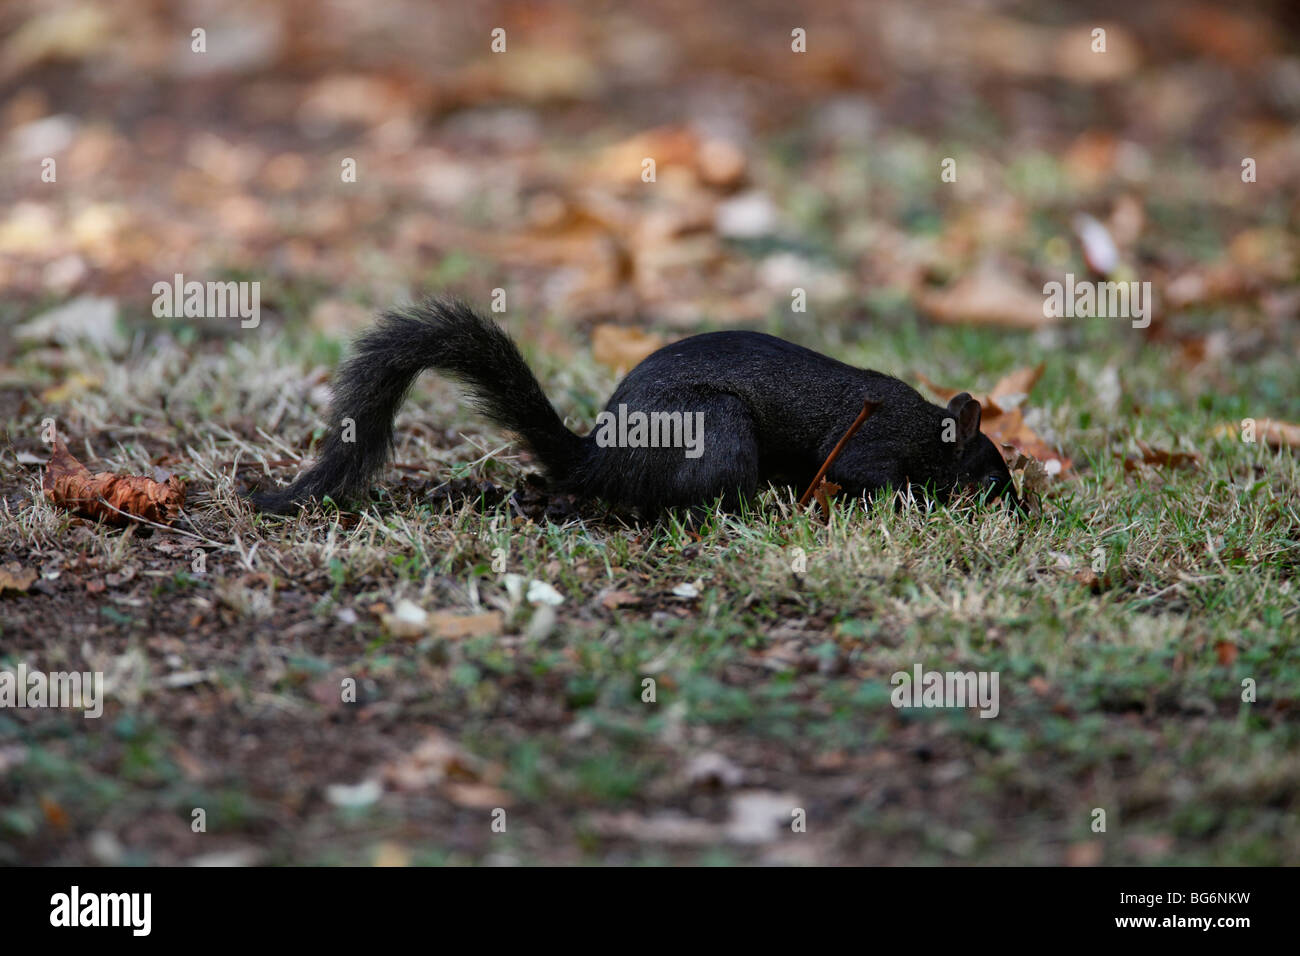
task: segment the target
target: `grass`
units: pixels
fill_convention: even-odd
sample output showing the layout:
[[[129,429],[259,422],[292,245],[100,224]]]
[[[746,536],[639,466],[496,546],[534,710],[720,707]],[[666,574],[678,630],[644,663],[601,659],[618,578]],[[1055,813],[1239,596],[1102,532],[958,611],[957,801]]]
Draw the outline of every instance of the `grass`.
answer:
[[[1300,861],[1300,643],[1298,458],[1216,431],[1247,416],[1300,419],[1293,367],[1281,353],[1185,370],[1175,350],[1140,344],[1126,326],[1080,321],[1047,338],[927,327],[887,293],[863,303],[871,323],[859,331],[837,316],[771,327],[853,363],[983,390],[1009,369],[1045,359],[1048,370],[1029,401],[1035,426],[1074,458],[1077,473],[1049,488],[1038,513],[1021,522],[998,509],[837,506],[827,521],[795,511],[789,490],[769,490],[739,515],[715,514],[701,526],[626,524],[597,510],[553,521],[526,519],[491,494],[446,501],[426,493],[449,477],[513,488],[529,468],[515,448],[459,407],[455,389],[429,377],[400,417],[397,462],[428,467],[390,472],[381,498],[355,516],[329,509],[284,521],[253,515],[238,497],[254,481],[285,477],[322,424],[318,374],[338,350],[288,324],[289,333],[148,349],[119,362],[86,353],[69,359],[104,385],[70,398],[57,414],[72,451],[98,468],[146,473],[157,458],[189,480],[191,532],[98,530],[45,504],[34,467],[17,465],[13,451],[39,452],[40,407],[8,403],[3,557],[44,571],[33,592],[4,598],[0,667],[103,669],[112,691],[101,721],[65,712],[0,712],[0,858],[7,862],[174,862],[223,854],[268,863],[672,862],[1293,864]],[[890,676],[923,667],[1000,674],[1000,714],[894,708]],[[580,353],[574,362],[532,353],[542,381],[576,426],[586,426],[615,379]],[[501,627],[470,637],[395,638],[381,620],[400,600],[461,615],[499,610]],[[1135,441],[1203,454],[1199,468],[1124,467]],[[512,595],[505,575],[550,583],[565,599],[554,612]],[[331,785],[381,780],[379,796],[352,807],[331,799]],[[741,823],[754,793],[771,797],[765,836],[749,839]],[[806,832],[790,831],[796,809],[806,814]]]

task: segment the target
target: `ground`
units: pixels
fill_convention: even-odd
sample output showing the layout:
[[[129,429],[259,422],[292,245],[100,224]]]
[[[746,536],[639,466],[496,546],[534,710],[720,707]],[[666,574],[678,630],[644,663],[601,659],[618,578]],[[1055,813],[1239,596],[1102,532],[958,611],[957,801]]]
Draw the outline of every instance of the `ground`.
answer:
[[[1111,36],[1131,58],[1103,75],[1045,56],[1030,76],[998,53],[998,37],[1024,51],[1089,33],[1065,8],[1033,21],[1010,10],[939,31],[966,54],[920,43],[863,52],[842,40],[839,4],[810,24],[810,59],[754,64],[729,36],[785,52],[791,30],[780,14],[727,3],[683,21],[665,4],[640,25],[556,7],[543,17],[488,3],[480,23],[391,21],[363,40],[286,2],[267,60],[196,78],[148,51],[186,23],[139,13],[137,42],[74,55],[74,68],[37,58],[3,75],[7,136],[49,112],[76,117],[57,180],[42,194],[13,167],[4,179],[0,377],[0,565],[36,580],[0,592],[0,669],[102,670],[109,690],[101,719],[72,710],[0,710],[0,863],[289,863],[1300,864],[1300,462],[1285,433],[1252,435],[1250,422],[1299,422],[1296,217],[1300,164],[1294,102],[1268,99],[1294,61],[1290,33],[1258,28],[1267,5],[1198,26],[1163,29],[1162,6]],[[397,299],[450,290],[473,302],[512,331],[562,415],[585,432],[647,332],[657,342],[712,328],[757,327],[862,366],[986,395],[1017,370],[1045,366],[1025,400],[1022,445],[1065,464],[1057,475],[1018,473],[1037,490],[1024,517],[999,508],[852,502],[799,510],[796,489],[767,489],[741,513],[654,522],[547,495],[525,450],[475,416],[451,382],[421,378],[398,421],[395,461],[366,502],[282,519],[254,514],[243,495],[294,476],[323,434],[329,375],[367,315]],[[90,469],[149,475],[159,466],[187,481],[185,515],[171,527],[97,525],[47,501],[40,489],[48,419]],[[1113,276],[1155,283],[1155,320],[1045,318],[1040,285],[1096,266],[1079,211],[1102,223],[1123,262]],[[152,287],[174,275],[261,282],[261,322],[157,315]],[[893,675],[915,669],[997,673],[999,712],[895,707]],[[19,325],[92,294],[115,305],[103,338],[21,336]],[[485,49],[499,13],[525,63],[507,68]],[[89,94],[59,72],[98,62]],[[922,31],[903,3],[878,15]],[[995,289],[991,311],[967,283],[974,275]],[[660,158],[656,184],[640,180],[642,156]],[[359,157],[357,182],[334,181],[348,156]],[[1262,164],[1259,182],[1242,181],[1243,155]]]

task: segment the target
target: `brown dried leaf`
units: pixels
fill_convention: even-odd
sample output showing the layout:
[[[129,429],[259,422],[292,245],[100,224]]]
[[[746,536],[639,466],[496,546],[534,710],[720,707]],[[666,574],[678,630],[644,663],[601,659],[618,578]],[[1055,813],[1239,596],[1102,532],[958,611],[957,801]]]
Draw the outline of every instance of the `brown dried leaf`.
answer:
[[[1255,438],[1274,448],[1300,448],[1300,425],[1265,418],[1255,420]],[[1214,432],[1216,436],[1229,436],[1241,440],[1241,427],[1237,424],[1229,423],[1216,428]]]
[[[841,490],[841,486],[823,477],[814,490],[813,494],[824,516],[829,518],[830,512],[830,499]]]
[[[42,480],[43,491],[51,503],[81,516],[102,521],[114,525],[128,525],[133,517],[163,524],[171,523],[179,514],[185,502],[185,487],[181,480],[173,476],[162,482],[141,476],[126,476],[103,472],[93,474],[68,451],[61,441],[57,441]]]
[[[1291,424],[1272,419],[1263,419],[1256,422],[1257,436],[1262,438],[1267,444],[1273,447],[1279,447],[1300,448],[1300,425]]]
[[[1040,496],[1046,492],[1050,477],[1043,463],[1036,459],[1018,452],[1016,461],[1009,469],[1014,472],[1022,471],[1021,488],[1022,495],[1036,495]]]
[[[699,136],[686,127],[665,126],[648,130],[606,148],[597,155],[589,170],[589,175],[598,180],[620,183],[635,183],[641,180],[643,159],[654,159],[656,166],[656,175],[661,178],[668,167],[682,167],[691,171],[693,176],[700,146]]]
[[[60,804],[49,796],[43,795],[39,798],[39,804],[48,823],[57,830],[64,830],[68,827],[69,821],[68,814]]]
[[[449,782],[443,786],[442,791],[450,800],[458,806],[475,809],[492,809],[511,806],[513,800],[510,794],[498,787],[480,783],[463,783]]]
[[[1019,369],[1003,377],[994,387],[990,395],[973,395],[981,404],[981,431],[1000,447],[1009,447],[1041,462],[1058,462],[1061,474],[1071,468],[1071,460],[1051,447],[1025,423],[1019,404],[1003,407],[1011,397],[1024,395],[1031,391],[1043,373],[1044,366],[1041,362],[1038,366]],[[918,374],[918,379],[931,391],[945,401],[962,391],[939,386],[922,375]]]
[[[1071,460],[1048,444],[1024,422],[1023,416],[1019,408],[1014,408],[1001,414],[991,416],[988,420],[981,422],[981,430],[997,445],[1010,445],[1043,463],[1057,462],[1059,469],[1058,474],[1064,474],[1071,469]]]
[[[1142,464],[1173,468],[1196,467],[1200,465],[1202,458],[1197,452],[1174,452],[1153,448],[1140,440],[1135,441],[1142,455]],[[1138,466],[1137,460],[1130,458],[1125,458],[1125,471],[1135,470]]]
[[[498,777],[501,770],[462,750],[459,744],[439,731],[433,731],[408,753],[386,764],[382,770],[382,777],[387,784],[401,790],[417,790],[450,782],[473,783],[493,783]]]
[[[446,638],[463,638],[499,634],[503,625],[503,615],[497,611],[468,615],[457,615],[450,612],[438,611],[429,616],[429,624],[434,634]]]
[[[1091,841],[1081,841],[1070,844],[1065,850],[1065,865],[1073,867],[1086,867],[1097,866],[1102,862],[1103,854],[1103,848],[1101,842]]]
[[[602,606],[608,610],[612,610],[626,606],[639,604],[641,599],[637,594],[626,590],[605,590],[599,596]]]
[[[662,346],[665,342],[658,336],[633,328],[602,324],[593,329],[592,341],[594,359],[620,373],[628,371]]]
[[[52,404],[60,404],[103,385],[102,379],[92,375],[78,372],[72,374],[59,385],[47,388],[40,393],[40,398],[43,403]]]
[[[1003,377],[993,388],[987,401],[982,400],[980,404],[988,406],[996,406],[999,398],[1005,399],[1014,395],[1027,395],[1039,381],[1045,369],[1045,362],[1040,362],[1037,366],[1018,369]]]
[[[27,592],[36,579],[38,573],[33,569],[24,569],[17,561],[0,566],[0,592],[8,591]]]
[[[1038,329],[1052,325],[1058,320],[1045,314],[1042,294],[1015,278],[1003,272],[985,268],[962,277],[950,286],[940,290],[921,292],[918,304],[936,321],[944,324],[1006,327],[1024,329]]]

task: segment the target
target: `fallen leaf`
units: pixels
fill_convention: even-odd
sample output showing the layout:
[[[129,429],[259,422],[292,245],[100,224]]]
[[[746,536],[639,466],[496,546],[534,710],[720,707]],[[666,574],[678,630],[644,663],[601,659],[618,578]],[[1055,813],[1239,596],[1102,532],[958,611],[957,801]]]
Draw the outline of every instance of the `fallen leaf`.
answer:
[[[1278,32],[1267,19],[1248,10],[1221,9],[1210,3],[1190,4],[1178,17],[1172,18],[1170,26],[1179,39],[1189,44],[1200,54],[1207,55],[1232,66],[1249,69],[1272,55],[1280,39]]]
[[[918,298],[919,305],[932,319],[943,324],[1005,327],[1023,329],[1038,329],[1055,324],[1057,319],[1046,314],[1044,308],[1045,298],[1040,292],[1008,274],[989,267],[984,267],[961,278],[951,285],[940,290],[921,292]]]
[[[489,765],[463,751],[456,742],[440,732],[436,731],[426,737],[408,754],[385,765],[381,775],[385,782],[401,790],[417,790],[440,785],[449,782],[476,783],[480,782],[491,783],[500,776],[500,769]]]
[[[68,452],[61,440],[56,440],[56,444],[42,480],[42,488],[47,498],[54,506],[64,508],[78,515],[116,525],[128,525],[133,517],[166,525],[172,522],[184,507],[185,487],[181,479],[172,476],[162,483],[146,477],[120,475],[104,472],[93,474]]]
[[[699,137],[690,130],[682,127],[659,127],[641,133],[606,148],[597,154],[588,173],[598,179],[621,183],[636,183],[641,181],[644,159],[654,159],[656,167],[656,176],[662,178],[666,170],[672,167],[681,167],[694,172],[700,145]]]
[[[560,592],[548,583],[540,580],[532,580],[529,584],[526,596],[526,600],[531,604],[536,605],[543,604],[555,607],[563,603],[564,599]]]
[[[1274,448],[1300,448],[1300,425],[1283,422],[1273,419],[1266,418],[1254,420],[1255,440],[1261,441]],[[1242,435],[1241,424],[1227,423],[1215,429],[1213,434],[1217,436],[1229,436],[1240,440]]]
[[[372,317],[370,312],[359,304],[341,299],[323,299],[312,308],[309,320],[312,328],[334,336],[350,335],[368,323]]]
[[[117,325],[118,308],[115,299],[104,297],[82,296],[23,323],[12,330],[14,337],[24,343],[51,342],[64,345],[72,343],[87,342],[109,352],[120,352],[127,344],[126,338]]]
[[[1065,857],[1065,865],[1073,867],[1088,867],[1100,865],[1103,857],[1103,848],[1100,842],[1091,841],[1073,843],[1066,848]]]
[[[971,393],[982,405],[982,414],[1000,414],[1005,410],[1004,406],[1016,405],[1019,401],[1007,401],[1013,398],[1020,399],[1026,396],[1033,388],[1041,377],[1045,369],[1045,363],[1040,363],[1036,366],[1020,368],[1002,377],[987,395]],[[938,385],[919,373],[917,378],[931,391],[946,401],[966,390],[949,388]]]
[[[473,67],[465,71],[454,96],[461,101],[476,102],[487,99],[522,100],[533,104],[554,100],[570,101],[592,98],[600,92],[606,76],[592,58],[593,51],[580,44],[570,47],[550,45],[514,47],[513,40],[508,57],[488,54]]]
[[[735,793],[730,802],[730,816],[726,829],[727,838],[735,842],[750,844],[771,842],[779,838],[783,832],[789,832],[794,809],[804,805],[795,794],[752,790]]]
[[[981,431],[1000,448],[1009,448],[1044,463],[1048,474],[1063,474],[1071,468],[1070,459],[1050,446],[1025,423],[1020,404],[1042,375],[1045,366],[1041,363],[1037,366],[1019,369],[1003,377],[988,396],[973,395],[981,404]],[[962,391],[937,385],[923,375],[917,374],[918,380],[934,393],[946,401]]]
[[[1090,569],[1083,569],[1072,575],[1073,579],[1086,587],[1094,594],[1100,594],[1106,587],[1109,581],[1104,577],[1100,577]]]
[[[384,627],[392,636],[404,639],[416,639],[424,636],[428,633],[429,617],[422,607],[407,599],[401,599],[391,613],[381,613],[381,620]]]
[[[497,611],[468,615],[457,615],[451,612],[439,611],[432,614],[429,619],[431,629],[437,636],[453,639],[497,634],[501,632],[503,624],[503,615]]]
[[[823,515],[828,518],[831,512],[829,500],[841,490],[841,486],[823,477],[814,490],[813,495],[817,502]]]
[[[982,421],[981,430],[998,445],[1010,444],[1020,451],[1044,463],[1048,474],[1063,474],[1071,468],[1070,459],[1050,446],[1025,423],[1020,408],[1014,408],[1002,414],[992,416],[987,423]]]
[[[745,773],[724,755],[714,752],[706,752],[697,755],[690,760],[685,769],[685,776],[689,785],[712,789],[729,789],[741,784]]]
[[[700,593],[700,586],[701,582],[698,580],[695,582],[684,582],[674,587],[671,592],[674,596],[686,600],[696,599]]]
[[[480,783],[464,783],[450,782],[443,786],[442,791],[452,802],[459,806],[476,809],[491,809],[510,806],[513,801],[510,794],[498,787]]]
[[[1092,216],[1081,213],[1075,216],[1072,224],[1081,244],[1084,260],[1092,271],[1102,276],[1109,276],[1120,265],[1120,254],[1118,248],[1107,227]]]
[[[1228,333],[1222,329],[1211,333],[1200,335],[1191,335],[1179,341],[1177,356],[1180,364],[1192,369],[1206,362],[1219,362],[1230,355],[1230,342]]]
[[[55,829],[62,830],[67,828],[69,821],[67,813],[58,802],[47,796],[42,795],[39,800],[42,811],[46,819]]]
[[[1041,377],[1045,369],[1045,362],[1040,362],[1037,366],[1018,369],[1003,377],[992,389],[989,396],[990,404],[997,404],[1000,408],[1012,403],[1007,401],[1013,396],[1023,397],[1028,395]]]
[[[592,335],[592,354],[596,361],[622,374],[634,367],[664,344],[662,338],[638,329],[607,324],[601,324],[594,329]]]
[[[389,841],[384,841],[376,847],[372,863],[376,867],[406,867],[410,865],[410,853],[399,844]]]
[[[608,590],[601,593],[599,597],[602,606],[608,610],[612,610],[626,606],[639,604],[641,599],[637,594],[624,590]]]
[[[1251,277],[1235,263],[1225,262],[1182,273],[1168,282],[1165,287],[1163,299],[1171,309],[1179,309],[1194,305],[1240,300],[1251,295],[1253,286]]]
[[[1139,46],[1133,35],[1119,23],[1102,21],[1108,43],[1105,54],[1100,56],[1092,50],[1093,21],[1057,27],[1030,23],[1016,17],[985,15],[958,24],[952,32],[964,58],[973,58],[984,68],[1004,74],[1031,77],[1053,76],[1074,83],[1096,83],[1116,80],[1133,73],[1140,64]]]
[[[739,239],[758,239],[776,232],[779,215],[778,207],[767,194],[756,190],[738,195],[718,204],[715,210],[714,228],[719,235]]]
[[[1124,458],[1124,466],[1126,471],[1136,470],[1141,464],[1152,465],[1176,469],[1187,467],[1195,468],[1199,466],[1203,458],[1196,452],[1174,452],[1153,448],[1140,440],[1134,440],[1142,456],[1140,464],[1136,459],[1129,457]]]
[[[642,817],[631,811],[626,811],[618,814],[598,813],[592,815],[588,822],[594,832],[605,837],[630,839],[648,843],[682,845],[709,845],[717,843],[723,835],[721,826],[708,820],[688,817],[676,811],[663,811],[649,817]]]
[[[351,809],[357,809],[369,806],[379,800],[383,792],[382,784],[376,779],[368,779],[356,784],[329,784],[326,788],[326,798],[332,805]]]
[[[91,55],[111,41],[114,32],[112,19],[105,10],[93,4],[82,3],[50,8],[19,22],[7,38],[0,52],[0,77],[8,79],[36,64],[47,61],[75,61]]]
[[[1286,423],[1272,419],[1263,419],[1256,422],[1256,429],[1257,437],[1262,437],[1267,444],[1274,447],[1281,447],[1300,448],[1300,425]]]
[[[100,378],[82,373],[73,373],[61,384],[47,388],[40,393],[40,398],[42,402],[53,404],[61,403],[99,387],[103,384]]]
[[[740,147],[731,141],[720,139],[706,139],[700,146],[696,159],[697,171],[702,181],[708,185],[722,189],[729,189],[738,186],[745,177],[747,163],[746,156]]]
[[[1174,848],[1175,840],[1170,834],[1133,834],[1125,839],[1125,846],[1143,862],[1154,862],[1168,854]]]
[[[10,562],[0,567],[0,592],[8,591],[27,592],[31,585],[37,579],[37,572],[33,569],[25,569],[17,562]]]

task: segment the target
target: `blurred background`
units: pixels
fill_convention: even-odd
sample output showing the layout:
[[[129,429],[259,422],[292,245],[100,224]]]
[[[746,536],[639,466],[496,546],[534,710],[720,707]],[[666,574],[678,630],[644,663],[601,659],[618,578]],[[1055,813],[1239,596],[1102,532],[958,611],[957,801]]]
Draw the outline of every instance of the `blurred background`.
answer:
[[[171,277],[260,279],[264,317],[303,320],[330,336],[349,331],[390,300],[451,287],[484,303],[494,288],[507,289],[510,316],[558,314],[573,322],[652,322],[666,329],[758,321],[789,312],[793,287],[806,290],[810,312],[829,308],[851,336],[920,321],[1036,330],[1060,345],[1042,311],[1042,284],[1070,272],[1153,281],[1158,299],[1156,320],[1143,336],[1175,342],[1193,364],[1208,355],[1259,354],[1275,346],[1296,314],[1296,200],[1300,174],[1300,12],[1289,2],[823,2],[612,3],[590,2],[213,2],[13,0],[0,7],[0,279],[8,326],[41,308],[85,294],[113,297],[127,323],[150,323],[151,284]],[[1256,161],[1257,182],[1242,184],[1243,158]],[[656,182],[640,179],[645,157],[656,160]],[[44,159],[56,161],[57,182],[41,181]],[[491,51],[495,29],[504,30],[505,52]],[[1104,30],[1105,53],[1092,50],[1096,29]],[[354,159],[355,183],[340,173]],[[940,178],[948,158],[956,180]]]

